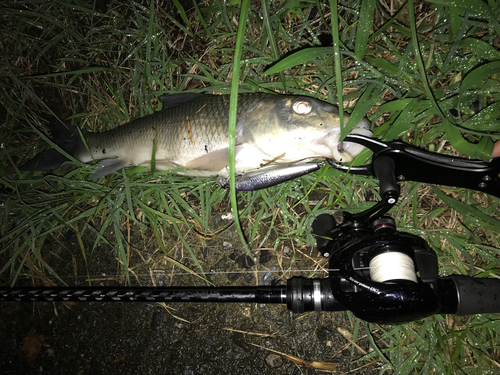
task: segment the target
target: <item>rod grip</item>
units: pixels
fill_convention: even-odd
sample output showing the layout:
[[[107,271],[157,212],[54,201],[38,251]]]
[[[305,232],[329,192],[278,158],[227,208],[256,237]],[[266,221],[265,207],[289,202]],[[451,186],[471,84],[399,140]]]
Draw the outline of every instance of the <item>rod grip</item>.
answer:
[[[452,276],[448,278],[452,280],[456,289],[457,295],[457,309],[455,314],[460,315],[468,315],[488,313],[500,313],[500,279],[486,278],[476,278],[464,276]]]

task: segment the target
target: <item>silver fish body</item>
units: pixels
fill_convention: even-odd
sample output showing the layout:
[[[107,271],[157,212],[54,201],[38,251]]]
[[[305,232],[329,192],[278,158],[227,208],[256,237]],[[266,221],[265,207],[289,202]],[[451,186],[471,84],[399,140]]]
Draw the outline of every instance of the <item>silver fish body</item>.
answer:
[[[91,177],[98,178],[128,165],[151,166],[152,156],[155,155],[155,169],[160,170],[183,168],[182,174],[197,176],[228,176],[228,141],[229,95],[178,94],[164,97],[164,109],[104,132],[96,133],[84,133],[85,143],[79,138],[76,145],[68,151],[78,160],[85,163],[95,160],[99,161],[96,171]],[[339,146],[340,126],[337,106],[309,97],[257,93],[253,94],[239,94],[237,110],[235,168],[238,174],[264,167],[292,164],[301,161],[322,158],[331,158],[343,162],[349,162],[362,150],[362,146],[344,143],[341,151]],[[352,133],[371,136],[368,120],[362,120]]]

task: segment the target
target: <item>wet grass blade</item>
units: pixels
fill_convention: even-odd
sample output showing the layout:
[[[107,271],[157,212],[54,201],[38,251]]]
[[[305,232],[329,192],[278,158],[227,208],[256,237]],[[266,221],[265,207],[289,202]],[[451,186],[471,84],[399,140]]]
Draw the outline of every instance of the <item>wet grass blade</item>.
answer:
[[[479,210],[473,207],[466,203],[461,202],[454,199],[443,193],[442,191],[435,187],[432,187],[433,190],[441,200],[458,212],[465,216],[465,217],[469,216],[474,217],[477,221],[477,225],[479,226],[495,232],[500,233],[500,226],[497,219],[485,214]]]
[[[345,126],[345,131],[348,135],[352,131],[367,114],[373,106],[375,102],[379,99],[380,95],[380,86],[376,84],[369,84],[366,88],[361,96],[358,100]]]
[[[488,60],[500,60],[500,51],[496,49],[488,43],[480,39],[474,38],[469,37],[461,40],[458,42],[458,46],[463,49],[467,50],[471,52],[476,56],[483,59]]]
[[[332,31],[333,45],[334,61],[334,68],[336,85],[337,97],[337,102],[339,110],[339,122],[341,125],[340,139],[342,140],[347,134],[344,124],[343,92],[342,73],[342,69],[341,65],[342,61],[342,57],[340,51],[339,26],[337,10],[338,7],[337,0],[330,0],[331,17]]]
[[[366,0],[361,2],[361,8],[358,22],[356,35],[355,46],[354,51],[357,58],[361,60],[364,56],[366,50],[368,46],[368,42],[369,38],[374,19],[374,13],[377,2],[374,0]]]
[[[428,82],[424,64],[422,58],[420,51],[417,33],[414,9],[415,8],[413,0],[409,0],[408,5],[409,11],[410,25],[412,36],[412,42],[413,50],[418,69],[420,74],[421,82],[424,88],[426,95],[427,99],[430,101],[437,112],[442,118],[443,122],[447,120],[447,116],[443,113],[432,92]]]
[[[191,25],[189,20],[183,7],[179,1],[180,0],[173,0],[173,2],[178,12],[186,26],[189,30],[191,27]],[[152,3],[153,4],[154,4],[153,0]]]
[[[271,15],[269,11],[269,4],[268,0],[262,0],[263,20],[264,27],[267,34],[272,56],[274,61],[279,61],[280,56],[279,50],[274,35],[274,31],[271,25]],[[274,73],[279,73],[281,81],[283,85],[283,89],[286,90],[286,80],[283,71],[278,71]],[[267,74],[274,74],[272,73],[264,73]]]
[[[248,0],[242,0],[239,17],[239,23],[235,49],[231,86],[229,121],[229,126],[228,130],[229,136],[229,151],[228,155],[229,159],[230,197],[232,209],[236,226],[242,243],[249,256],[252,256],[246,239],[241,226],[238,213],[238,206],[236,197],[235,182],[235,135],[237,111],[237,102],[240,80],[240,67],[243,45],[245,34],[245,29],[250,5]]]
[[[300,66],[309,62],[319,57],[331,54],[332,49],[329,47],[308,47],[293,53],[275,64],[264,72],[264,74],[269,75],[275,74],[297,66]]]

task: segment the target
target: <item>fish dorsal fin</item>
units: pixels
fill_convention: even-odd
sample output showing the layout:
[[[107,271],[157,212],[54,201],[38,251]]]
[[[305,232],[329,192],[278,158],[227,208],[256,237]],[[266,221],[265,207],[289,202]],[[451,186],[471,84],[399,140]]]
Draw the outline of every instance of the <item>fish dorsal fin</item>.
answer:
[[[194,101],[202,97],[210,96],[202,93],[180,93],[178,94],[173,94],[163,95],[158,98],[162,104],[162,110],[171,108]]]
[[[200,170],[213,172],[217,172],[228,166],[228,148],[224,148],[219,150],[208,153],[189,162],[185,166],[186,169]],[[242,149],[243,145],[237,145],[235,148],[235,156]]]

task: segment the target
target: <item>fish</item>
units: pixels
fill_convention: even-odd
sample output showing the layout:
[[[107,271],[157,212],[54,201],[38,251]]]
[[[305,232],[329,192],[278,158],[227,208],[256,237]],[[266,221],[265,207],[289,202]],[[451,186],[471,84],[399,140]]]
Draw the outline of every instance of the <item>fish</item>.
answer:
[[[150,167],[154,165],[155,170],[179,169],[176,173],[193,176],[218,177],[228,177],[228,147],[229,95],[216,95],[193,93],[160,96],[163,109],[104,132],[87,132],[67,124],[58,124],[52,131],[54,142],[64,151],[82,163],[98,162],[90,178],[97,179],[131,165]],[[235,142],[235,174],[244,174],[250,171],[298,163],[311,160],[328,158],[341,162],[350,162],[364,147],[355,143],[340,142],[340,125],[338,108],[331,104],[311,97],[262,93],[238,94]],[[38,154],[19,168],[26,170],[52,170],[60,167],[70,159],[53,149]],[[365,117],[350,133],[371,136],[370,123]],[[350,116],[345,114],[344,118],[345,124]]]

